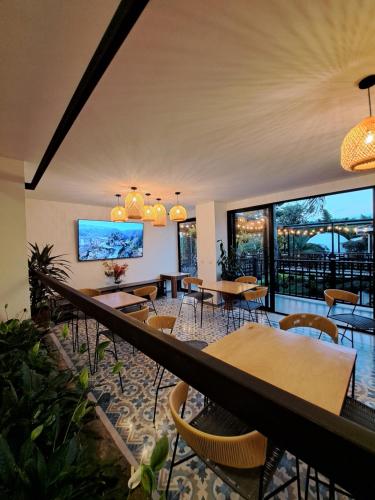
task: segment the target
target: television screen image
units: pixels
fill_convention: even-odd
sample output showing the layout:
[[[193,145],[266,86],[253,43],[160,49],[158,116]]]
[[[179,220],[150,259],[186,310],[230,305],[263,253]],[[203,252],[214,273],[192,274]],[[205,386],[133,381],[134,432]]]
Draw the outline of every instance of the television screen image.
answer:
[[[86,261],[129,258],[143,257],[143,223],[133,222],[117,222],[93,220],[78,220],[78,257],[79,261]]]

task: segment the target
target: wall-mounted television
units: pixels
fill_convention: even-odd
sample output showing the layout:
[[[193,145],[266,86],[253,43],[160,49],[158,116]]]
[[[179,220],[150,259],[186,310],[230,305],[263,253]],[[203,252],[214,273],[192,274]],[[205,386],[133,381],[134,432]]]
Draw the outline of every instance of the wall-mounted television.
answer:
[[[80,219],[77,221],[78,229],[78,261],[87,261],[119,259],[143,257],[143,223],[137,222],[115,222],[100,220],[86,220]]]

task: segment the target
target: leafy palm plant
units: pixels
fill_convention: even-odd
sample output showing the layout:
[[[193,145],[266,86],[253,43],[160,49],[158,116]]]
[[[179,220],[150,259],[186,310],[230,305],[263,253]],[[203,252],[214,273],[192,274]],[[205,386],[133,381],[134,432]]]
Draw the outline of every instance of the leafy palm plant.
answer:
[[[31,307],[31,314],[34,318],[41,309],[48,307],[48,296],[51,292],[48,286],[41,281],[36,274],[37,270],[59,281],[64,282],[69,278],[70,270],[70,265],[63,255],[52,255],[53,245],[46,244],[43,248],[39,248],[38,243],[29,244],[30,255],[28,260],[29,276],[29,283]]]

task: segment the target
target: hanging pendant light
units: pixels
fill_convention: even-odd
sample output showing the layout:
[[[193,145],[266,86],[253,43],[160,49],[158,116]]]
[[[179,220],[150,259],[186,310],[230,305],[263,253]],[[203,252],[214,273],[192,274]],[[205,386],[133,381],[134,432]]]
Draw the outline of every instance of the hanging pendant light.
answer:
[[[178,196],[182,193],[178,192],[175,192],[177,199],[177,204],[171,208],[169,215],[171,221],[180,222],[185,221],[187,218],[187,212],[185,208],[181,205],[180,205],[178,201]]]
[[[167,224],[167,215],[166,210],[163,204],[160,203],[161,199],[157,197],[157,202],[154,206],[155,214],[155,219],[153,223],[153,226],[158,227],[165,227]]]
[[[125,208],[128,219],[137,220],[141,220],[143,216],[143,212],[144,202],[142,195],[138,192],[136,187],[131,187],[131,191],[128,194],[125,199]]]
[[[117,206],[114,207],[111,211],[111,215],[110,215],[112,223],[113,222],[124,222],[127,220],[126,213],[124,206],[120,205],[121,194],[116,194],[117,200]]]
[[[375,84],[375,75],[370,75],[360,81],[358,85],[360,89],[367,89],[368,94],[369,108],[370,116],[364,119],[348,132],[341,146],[341,164],[344,169],[350,171],[363,171],[375,169],[375,117],[372,117],[370,88]]]
[[[154,207],[146,202],[143,209],[143,221],[150,222],[154,222],[156,217],[155,216],[155,211]],[[145,195],[147,198],[147,202],[150,195],[150,193],[146,193]]]

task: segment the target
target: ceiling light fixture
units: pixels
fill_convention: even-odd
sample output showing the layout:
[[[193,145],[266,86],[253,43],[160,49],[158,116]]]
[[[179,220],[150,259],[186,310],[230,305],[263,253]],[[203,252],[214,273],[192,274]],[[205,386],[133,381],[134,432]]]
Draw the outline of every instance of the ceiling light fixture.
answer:
[[[369,117],[364,119],[348,132],[344,139],[341,148],[341,164],[344,169],[350,171],[362,171],[375,169],[375,117],[372,116],[370,88],[375,84],[375,75],[369,75],[361,80],[357,86],[361,89],[367,89],[369,106]]]
[[[165,227],[167,224],[167,215],[166,210],[164,205],[160,203],[161,199],[162,198],[156,198],[157,202],[154,206],[155,214],[155,219],[153,223],[153,226],[158,227]]]
[[[187,218],[187,212],[185,208],[181,205],[179,204],[178,197],[181,193],[182,192],[175,192],[175,193],[177,200],[177,204],[171,208],[169,215],[170,216],[170,220],[176,222],[182,222],[186,220]]]
[[[116,194],[117,200],[117,206],[114,207],[111,211],[111,215],[110,215],[112,223],[113,222],[124,222],[127,220],[126,213],[124,206],[120,205],[121,201],[121,194]]]
[[[154,205],[148,204],[148,200],[150,195],[150,193],[145,193],[146,198],[146,202],[143,209],[143,221],[148,222],[154,222],[155,220],[155,210],[153,206]]]
[[[125,199],[125,208],[128,219],[137,220],[142,220],[143,216],[144,201],[142,195],[137,191],[137,187],[131,187],[131,191],[128,194]]]

